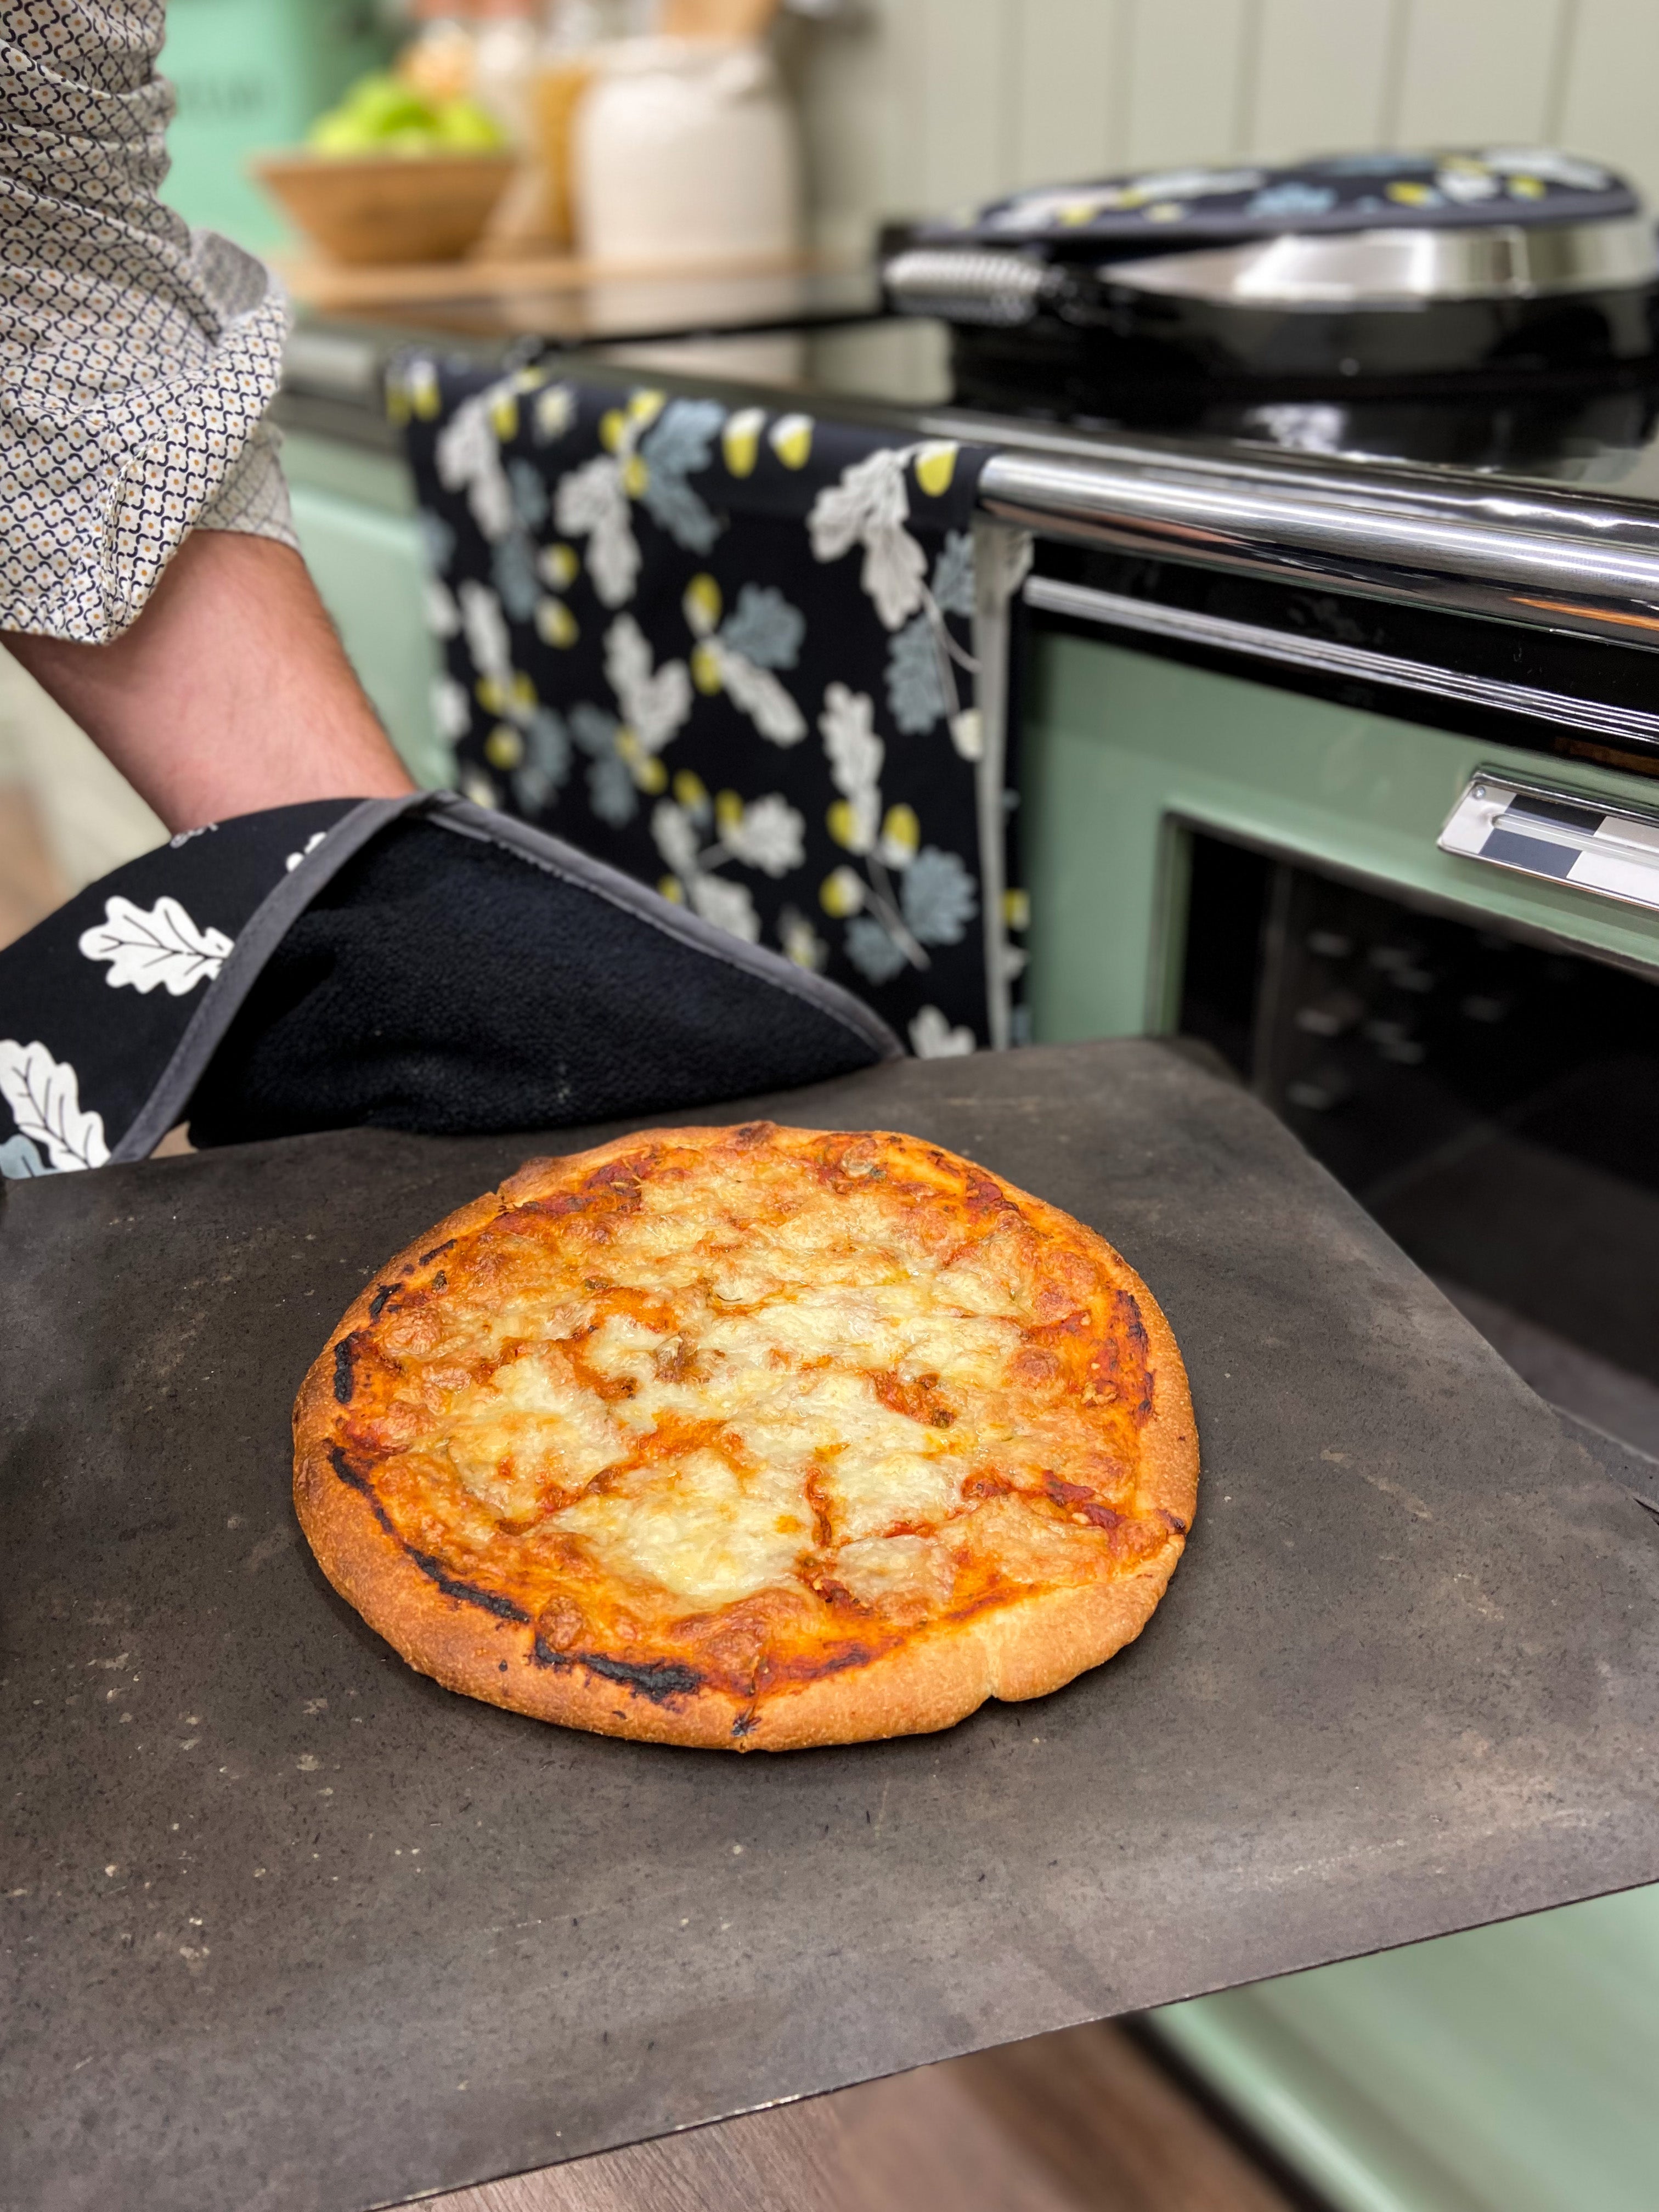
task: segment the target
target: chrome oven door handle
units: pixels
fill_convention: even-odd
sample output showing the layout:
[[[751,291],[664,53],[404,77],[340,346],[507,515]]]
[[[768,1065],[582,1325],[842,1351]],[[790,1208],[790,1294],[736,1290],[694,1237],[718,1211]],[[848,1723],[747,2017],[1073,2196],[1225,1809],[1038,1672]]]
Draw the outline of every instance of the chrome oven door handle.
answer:
[[[1519,782],[1508,774],[1479,769],[1471,778],[1436,842],[1443,852],[1659,911],[1659,812],[1609,805],[1585,794]]]

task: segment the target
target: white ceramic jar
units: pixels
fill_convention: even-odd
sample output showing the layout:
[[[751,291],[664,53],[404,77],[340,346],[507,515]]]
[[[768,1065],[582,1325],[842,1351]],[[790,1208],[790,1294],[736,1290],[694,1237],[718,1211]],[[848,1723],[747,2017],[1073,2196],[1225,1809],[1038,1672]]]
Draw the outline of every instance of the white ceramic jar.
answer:
[[[606,49],[575,121],[574,175],[578,249],[586,258],[621,264],[787,257],[799,243],[799,168],[794,118],[769,54],[763,46],[665,39],[623,40]]]

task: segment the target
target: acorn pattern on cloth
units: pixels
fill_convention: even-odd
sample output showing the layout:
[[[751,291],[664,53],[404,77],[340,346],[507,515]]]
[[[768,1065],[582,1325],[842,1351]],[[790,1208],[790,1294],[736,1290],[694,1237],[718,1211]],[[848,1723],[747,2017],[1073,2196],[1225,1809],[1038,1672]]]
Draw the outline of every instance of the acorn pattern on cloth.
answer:
[[[18,0],[0,27],[0,200],[7,240],[0,275],[0,458],[5,477],[0,526],[0,627],[94,642],[116,636],[140,611],[170,556],[193,526],[235,530],[295,543],[275,434],[260,419],[280,383],[286,306],[264,265],[222,238],[191,229],[158,199],[173,94],[154,69],[164,33],[161,0],[108,0],[88,9],[55,0]]]
[[[987,760],[975,683],[973,511],[981,450],[648,388],[571,381],[537,365],[497,377],[416,356],[398,364],[389,392],[413,463],[430,567],[429,616],[447,656],[435,714],[467,798],[525,817],[684,903],[707,921],[828,975],[865,998],[920,1054],[967,1052],[992,1040],[988,989],[1016,990],[1025,903],[1017,889],[996,896],[988,933],[985,884],[1008,884],[1011,762]],[[998,845],[988,867],[981,822]]]

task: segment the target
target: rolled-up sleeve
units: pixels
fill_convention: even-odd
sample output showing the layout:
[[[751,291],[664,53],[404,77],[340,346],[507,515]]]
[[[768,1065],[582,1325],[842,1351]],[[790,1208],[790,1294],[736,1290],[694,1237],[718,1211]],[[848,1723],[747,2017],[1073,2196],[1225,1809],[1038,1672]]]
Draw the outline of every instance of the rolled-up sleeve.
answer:
[[[0,12],[0,628],[95,642],[118,635],[140,611],[170,556],[193,527],[240,530],[295,543],[274,434],[261,420],[280,380],[286,307],[266,268],[222,237],[192,230],[158,201],[173,94],[154,70],[164,28],[161,0],[9,0]]]

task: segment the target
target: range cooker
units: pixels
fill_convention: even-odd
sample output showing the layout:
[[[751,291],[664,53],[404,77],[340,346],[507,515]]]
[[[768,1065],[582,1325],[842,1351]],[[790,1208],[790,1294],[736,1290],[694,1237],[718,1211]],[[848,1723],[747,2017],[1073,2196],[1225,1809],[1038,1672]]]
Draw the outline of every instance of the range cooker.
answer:
[[[1040,390],[994,386],[981,340],[954,385],[944,326],[842,295],[823,312],[726,314],[521,311],[510,328],[473,303],[410,334],[505,356],[551,323],[574,360],[629,362],[670,386],[881,418],[995,445],[980,492],[987,544],[1030,533],[1034,553],[1006,654],[1031,924],[1024,1033],[1040,1039],[1182,1032],[1225,1057],[1553,1403],[1659,1461],[1659,373],[1639,345],[1571,375],[1447,392],[1370,381],[1183,396],[1179,420],[1131,405],[1080,422]],[[1155,2027],[1335,2204],[1453,2209],[1641,2204],[1653,2158],[1645,2100],[1625,2078],[1659,2028],[1644,1958],[1659,1969],[1659,1897],[1643,1893],[1172,2009]],[[384,631],[387,595],[362,588],[392,547],[412,580],[419,556],[373,395],[398,330],[358,324],[302,328],[284,401],[301,530],[347,637]]]
[[[894,306],[933,308],[949,329],[951,398],[1006,447],[984,482],[988,514],[1035,537],[1026,779],[1035,914],[1033,1005],[1040,1029],[1172,1024],[1207,1036],[1423,1260],[1484,1306],[1489,1327],[1553,1329],[1602,1364],[1616,1343],[1629,1388],[1587,1364],[1577,1396],[1659,1452],[1658,1346],[1644,1218],[1659,1099],[1647,982],[1659,819],[1641,795],[1658,738],[1659,550],[1648,494],[1659,394],[1659,258],[1638,196],[1603,166],[1546,149],[1511,148],[1176,171],[1024,191],[889,240],[883,282]],[[1083,846],[1140,888],[1144,971],[1120,954],[1113,982],[1077,975],[1078,948],[1100,930],[1071,888],[1091,880]],[[1111,786],[1084,833],[1063,732],[1095,727],[1090,780]],[[1529,1165],[1540,1146],[1583,1170],[1569,1186]],[[1378,830],[1419,816],[1416,848],[1384,851]],[[1571,1394],[1559,1347],[1547,1358],[1553,1388]],[[1075,646],[1105,646],[1074,679]]]
[[[994,446],[981,488],[984,549],[1030,536],[1034,555],[1012,635],[987,643],[1011,672],[1030,924],[1027,1001],[1010,1032],[1050,1039],[1184,1030],[1211,1041],[1557,1400],[1659,1455],[1659,1301],[1646,1253],[1659,1248],[1659,306],[1653,231],[1629,187],[1592,163],[1528,149],[1434,157],[1358,156],[1273,173],[1196,171],[1023,194],[890,240],[880,301],[857,276],[623,285],[425,313],[421,337],[496,356],[548,349],[650,369],[654,378],[887,418]],[[345,592],[363,566],[337,496],[341,444],[387,442],[376,402],[382,365],[405,332],[313,324],[298,332],[283,402],[319,566]]]

